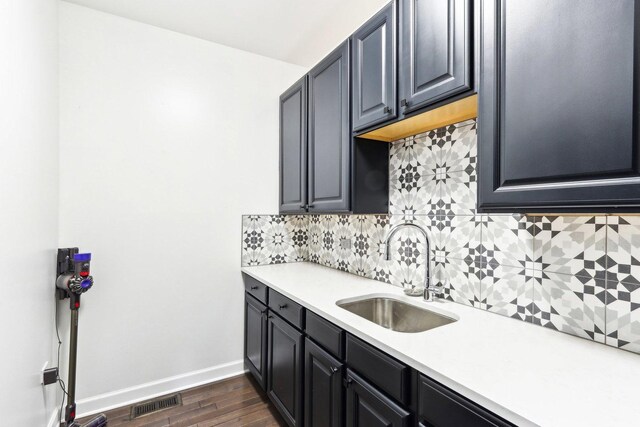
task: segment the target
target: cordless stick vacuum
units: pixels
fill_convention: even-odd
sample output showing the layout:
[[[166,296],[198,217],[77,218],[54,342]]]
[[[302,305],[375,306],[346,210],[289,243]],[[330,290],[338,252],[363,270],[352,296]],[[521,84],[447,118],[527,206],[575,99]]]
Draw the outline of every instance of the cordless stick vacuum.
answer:
[[[67,396],[67,404],[65,408],[65,426],[70,427],[102,427],[107,425],[106,415],[100,414],[85,424],[75,423],[76,411],[75,393],[76,385],[76,374],[78,327],[78,315],[81,304],[81,295],[93,287],[93,278],[90,274],[91,253],[79,254],[77,248],[58,249],[58,250],[58,263],[56,285],[57,294],[60,301],[69,298],[71,315],[69,350],[68,379],[66,392]]]

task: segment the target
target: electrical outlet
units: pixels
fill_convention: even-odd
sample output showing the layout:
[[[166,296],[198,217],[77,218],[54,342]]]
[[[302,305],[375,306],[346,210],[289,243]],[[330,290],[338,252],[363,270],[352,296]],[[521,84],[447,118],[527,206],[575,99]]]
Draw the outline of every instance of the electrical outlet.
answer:
[[[40,372],[41,372],[41,385],[44,385],[44,373],[48,366],[49,361],[45,361],[43,366]]]
[[[43,366],[42,371],[41,384],[45,386],[56,383],[58,379],[58,367],[51,368],[47,368],[48,364],[48,360]]]

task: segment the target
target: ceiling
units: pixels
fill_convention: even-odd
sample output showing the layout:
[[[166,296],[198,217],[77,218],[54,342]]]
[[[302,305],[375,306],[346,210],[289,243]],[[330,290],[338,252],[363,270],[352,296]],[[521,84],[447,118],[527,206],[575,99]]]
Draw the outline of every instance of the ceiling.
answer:
[[[390,0],[66,0],[66,1],[141,22],[287,62],[309,67],[316,63]]]

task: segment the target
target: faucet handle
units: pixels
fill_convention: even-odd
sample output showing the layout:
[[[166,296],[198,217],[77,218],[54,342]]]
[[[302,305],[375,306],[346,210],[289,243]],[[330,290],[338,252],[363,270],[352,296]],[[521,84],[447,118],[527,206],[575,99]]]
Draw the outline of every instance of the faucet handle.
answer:
[[[443,293],[444,286],[440,283],[438,283],[438,284],[426,286],[424,289],[423,297],[425,301],[429,301],[429,302],[433,301],[437,298],[441,298]]]
[[[384,256],[386,256],[387,252],[385,243],[379,243],[378,246],[378,251],[379,255]]]

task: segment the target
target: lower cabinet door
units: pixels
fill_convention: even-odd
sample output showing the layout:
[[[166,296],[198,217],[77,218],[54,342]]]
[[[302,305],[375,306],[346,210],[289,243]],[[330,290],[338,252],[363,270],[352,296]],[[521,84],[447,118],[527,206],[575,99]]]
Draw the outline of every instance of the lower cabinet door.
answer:
[[[346,381],[346,427],[408,427],[411,423],[411,414],[388,398],[350,370],[347,370]]]
[[[513,425],[474,403],[460,396],[438,383],[420,374],[418,385],[418,411],[419,427],[456,427],[460,426],[471,427],[513,427]]]
[[[303,334],[278,316],[269,312],[268,321],[268,355],[267,394],[290,427],[302,426],[302,411],[303,407],[302,398],[303,374],[303,349],[304,341]]]
[[[248,294],[245,294],[245,330],[244,353],[245,366],[252,374],[264,390],[266,384],[267,358],[267,310],[266,306]]]
[[[339,427],[343,425],[344,390],[342,384],[343,364],[313,342],[307,338],[305,342],[305,427]]]

